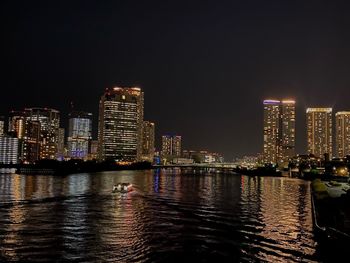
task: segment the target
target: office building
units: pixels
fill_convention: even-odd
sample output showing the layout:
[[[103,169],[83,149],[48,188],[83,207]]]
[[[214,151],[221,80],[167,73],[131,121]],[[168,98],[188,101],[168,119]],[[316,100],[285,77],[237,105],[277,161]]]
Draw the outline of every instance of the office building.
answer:
[[[142,140],[141,159],[145,161],[153,162],[154,155],[155,149],[155,127],[154,123],[147,121],[143,121],[142,132]]]
[[[263,148],[264,156],[264,162],[279,163],[286,163],[295,153],[295,101],[291,100],[264,100],[264,150]]]
[[[38,160],[39,160],[40,156],[41,133],[40,122],[38,121],[32,121],[28,119],[25,121],[24,130],[24,134],[22,139],[19,139],[20,147],[20,157],[24,163],[33,163]]]
[[[92,113],[90,113],[79,111],[74,111],[69,114],[69,122],[68,145],[68,153],[70,158],[81,159],[87,159],[88,157],[90,144],[92,137]]]
[[[337,112],[335,116],[336,116],[336,154],[341,158],[350,155],[350,111],[344,111],[340,112]]]
[[[59,132],[60,120],[60,116],[59,111],[54,109],[44,108],[26,108],[25,111],[25,118],[31,121],[36,121],[40,122],[40,144],[41,142],[40,149],[40,159],[57,159],[58,147]]]
[[[306,110],[307,120],[307,149],[309,154],[313,154],[318,157],[322,157],[326,154],[328,154],[330,158],[332,155],[332,108],[309,108]]]
[[[17,164],[18,162],[18,138],[7,136],[0,136],[0,163],[3,164]]]
[[[162,145],[161,156],[165,158],[174,157],[181,157],[181,146],[182,140],[181,136],[177,135],[163,135],[162,138]]]
[[[98,158],[100,161],[107,160],[133,162],[141,160],[142,137],[143,111],[144,95],[140,88],[134,87],[129,88],[116,87],[107,89],[100,99],[99,110],[98,147],[99,145]]]

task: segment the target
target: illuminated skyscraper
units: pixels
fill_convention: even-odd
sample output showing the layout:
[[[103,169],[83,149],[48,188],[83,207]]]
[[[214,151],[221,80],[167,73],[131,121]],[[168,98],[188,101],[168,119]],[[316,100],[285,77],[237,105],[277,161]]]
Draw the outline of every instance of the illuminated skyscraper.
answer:
[[[350,111],[344,111],[340,112],[336,112],[336,152],[339,158],[340,157],[344,157],[348,155],[350,155]]]
[[[88,157],[89,152],[89,148],[92,137],[92,113],[83,112],[75,111],[69,114],[69,123],[68,146],[68,153],[71,158],[84,159]]]
[[[147,161],[152,162],[153,160],[155,149],[155,127],[154,123],[148,121],[144,121],[143,123],[142,132],[142,150],[141,159]]]
[[[270,162],[277,163],[279,151],[280,135],[280,101],[276,100],[264,100],[264,150],[264,162]]]
[[[263,148],[264,156],[264,162],[280,163],[287,162],[295,153],[295,101],[289,100],[285,100],[281,101],[277,100],[264,100],[264,150]]]
[[[282,129],[281,136],[282,134],[281,143],[281,152],[280,159],[284,162],[288,162],[291,157],[295,156],[295,101],[291,100],[283,100],[281,106],[281,112],[280,121]]]
[[[5,118],[2,116],[0,116],[0,136],[4,135],[5,129]]]
[[[99,161],[106,160],[125,161],[132,162],[140,160],[141,156],[142,138],[142,131],[144,100],[144,95],[140,88],[135,87],[127,88],[116,87],[107,89],[100,99],[99,112],[99,118],[98,143],[99,149],[98,157]]]
[[[326,152],[331,158],[332,154],[332,108],[309,108],[306,110],[307,120],[307,137],[308,153],[313,154],[319,157],[323,157]]]
[[[58,144],[60,117],[59,111],[53,109],[45,108],[25,108],[25,115],[27,120],[34,121],[40,121],[40,159],[56,159],[58,150]]]
[[[163,135],[162,138],[162,148],[161,153],[162,157],[181,157],[181,143],[182,139],[181,136],[177,135]]]

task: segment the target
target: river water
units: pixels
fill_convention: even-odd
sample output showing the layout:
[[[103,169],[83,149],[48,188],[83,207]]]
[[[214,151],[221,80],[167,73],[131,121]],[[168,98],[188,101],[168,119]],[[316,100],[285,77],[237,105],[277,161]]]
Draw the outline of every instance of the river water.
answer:
[[[104,172],[91,174],[78,174],[66,176],[46,176],[0,175],[0,262],[12,261],[99,262],[225,262],[255,262],[259,261],[278,262],[316,262],[320,261],[317,245],[313,232],[309,183],[298,179],[267,177],[252,177],[228,174],[212,174],[171,169],[165,170]],[[127,194],[111,193],[112,186],[119,182],[131,182],[135,190]]]

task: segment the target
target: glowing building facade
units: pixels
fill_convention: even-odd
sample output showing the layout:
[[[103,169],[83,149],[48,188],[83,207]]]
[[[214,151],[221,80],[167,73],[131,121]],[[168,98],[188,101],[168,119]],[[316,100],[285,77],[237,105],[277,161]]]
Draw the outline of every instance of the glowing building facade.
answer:
[[[264,103],[264,150],[263,148],[264,154],[264,162],[271,162],[276,163],[278,158],[280,136],[279,135],[280,130],[279,128],[280,120],[279,122],[280,110],[280,101],[274,100],[265,100]]]
[[[295,101],[291,100],[264,100],[264,143],[263,147],[264,157],[264,162],[279,163],[287,162],[295,153]]]
[[[129,88],[116,87],[107,89],[100,99],[99,112],[98,145],[98,157],[99,161],[108,160],[133,162],[141,160],[142,136],[143,113],[144,107],[144,95],[140,88],[134,87]]]
[[[0,136],[4,135],[5,131],[5,120],[3,116],[0,116]]]
[[[161,155],[166,158],[169,157],[181,157],[181,151],[182,137],[178,135],[163,135],[162,138],[162,146]]]
[[[33,120],[27,116],[30,116],[29,111],[10,111],[9,116],[8,129],[8,133],[18,138],[19,150],[19,159],[25,163],[32,163],[40,159],[41,137],[41,126],[40,121]]]
[[[40,159],[57,159],[58,146],[59,132],[60,116],[59,111],[54,109],[44,108],[26,108],[25,113],[26,119],[32,121],[38,121],[40,124]]]
[[[25,112],[21,111],[11,111],[9,114],[9,120],[8,131],[11,133],[15,133],[17,138],[20,139],[22,139],[24,135],[25,130],[25,123],[26,119],[25,116]]]
[[[69,157],[77,159],[87,159],[88,157],[90,144],[92,137],[92,113],[83,112],[79,111],[75,111],[69,114],[69,123],[68,146],[68,153]]]
[[[295,101],[291,100],[282,100],[281,105],[280,125],[282,130],[280,134],[281,134],[281,153],[279,157],[281,161],[286,162],[288,162],[295,154],[295,121],[296,117],[295,112]]]
[[[26,120],[25,122],[24,129],[24,134],[23,139],[19,139],[21,140],[21,146],[22,144],[21,150],[20,157],[24,163],[33,163],[38,160],[39,160],[40,156],[41,134],[41,128],[40,123],[41,122],[37,121]]]
[[[18,162],[18,151],[19,147],[18,142],[18,138],[16,138],[8,136],[0,136],[0,163],[3,164],[17,164]]]
[[[153,162],[154,155],[155,151],[155,124],[152,122],[147,121],[143,121],[142,132],[142,144],[141,151],[142,151],[141,155],[141,159],[145,161]]]
[[[332,108],[309,108],[306,110],[307,120],[307,149],[309,154],[313,154],[318,157],[323,157],[323,155],[327,153],[332,158]]]
[[[350,155],[350,111],[344,111],[340,112],[337,112],[335,116],[336,116],[336,154],[341,158]]]
[[[92,140],[90,146],[89,160],[96,160],[98,155],[98,140]]]

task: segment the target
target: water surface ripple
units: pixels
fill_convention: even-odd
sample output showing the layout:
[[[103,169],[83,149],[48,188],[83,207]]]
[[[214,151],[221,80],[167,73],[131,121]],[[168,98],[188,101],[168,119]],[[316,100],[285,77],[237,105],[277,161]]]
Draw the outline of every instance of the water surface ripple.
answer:
[[[226,261],[255,262],[259,261],[276,262],[318,262],[316,242],[313,234],[309,182],[289,178],[255,177],[203,173],[199,174],[184,173],[177,169],[170,170],[105,172],[92,174],[79,174],[61,177],[55,176],[0,175],[0,261],[72,262],[163,262],[191,260],[206,262],[221,262]],[[127,194],[111,194],[112,185],[118,182],[131,182],[136,190]]]

